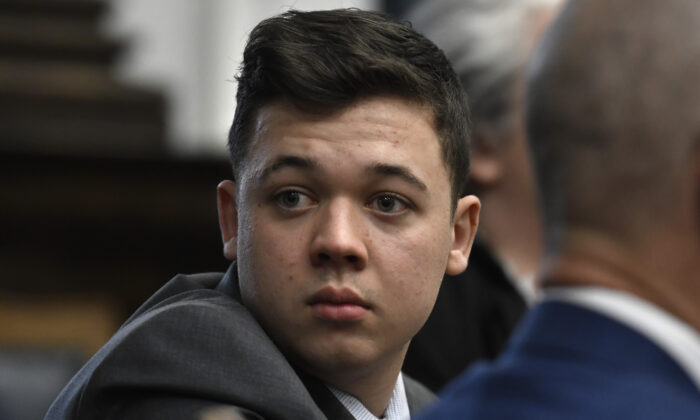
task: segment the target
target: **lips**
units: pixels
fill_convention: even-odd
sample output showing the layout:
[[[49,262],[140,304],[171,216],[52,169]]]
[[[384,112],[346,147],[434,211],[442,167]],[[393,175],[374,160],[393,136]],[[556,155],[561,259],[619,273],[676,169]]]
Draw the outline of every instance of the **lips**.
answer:
[[[324,320],[338,322],[351,322],[358,321],[364,318],[369,311],[369,305],[353,291],[347,288],[337,289],[329,286],[322,289],[312,295],[308,302],[312,312],[313,316]]]

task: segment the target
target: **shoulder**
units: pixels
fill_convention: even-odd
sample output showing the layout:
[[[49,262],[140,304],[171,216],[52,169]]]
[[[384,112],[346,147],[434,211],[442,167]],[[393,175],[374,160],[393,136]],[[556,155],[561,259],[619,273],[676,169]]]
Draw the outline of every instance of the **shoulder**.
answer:
[[[178,276],[166,285],[142,306],[89,362],[70,384],[75,394],[66,398],[74,405],[75,418],[121,418],[135,410],[145,410],[145,417],[170,408],[182,416],[172,418],[188,418],[187,410],[223,404],[240,407],[273,418],[289,412],[318,419],[312,400],[289,364],[246,308],[233,297],[216,289],[218,275]],[[279,395],[274,405],[267,403],[267,395]]]
[[[421,414],[419,420],[434,419],[469,418],[488,420],[535,418],[542,420],[558,420],[564,418],[571,420],[601,419],[606,420],[646,420],[666,418],[693,418],[700,410],[700,400],[697,396],[697,390],[680,392],[676,389],[663,389],[662,383],[648,383],[649,379],[621,376],[609,371],[607,376],[582,376],[560,372],[553,375],[543,372],[503,369],[484,365],[478,366],[467,375],[459,379],[442,394],[439,402]]]
[[[214,291],[225,275],[222,273],[200,273],[187,275],[181,274],[177,275],[165,284],[143,303],[129,318],[124,324],[127,324],[147,311],[157,305],[159,305],[166,301],[171,302],[186,298],[191,293],[206,291]]]
[[[587,316],[586,323],[591,324],[598,315],[583,313],[580,309],[548,304],[538,307],[527,316],[512,339],[506,352],[495,362],[477,364],[450,385],[441,396],[441,401],[427,412],[425,418],[461,418],[498,419],[522,418],[523,413],[537,419],[631,419],[686,418],[688,413],[700,412],[700,402],[696,388],[686,380],[681,380],[668,358],[658,353],[649,342],[610,320],[599,320],[593,328],[575,322]]]

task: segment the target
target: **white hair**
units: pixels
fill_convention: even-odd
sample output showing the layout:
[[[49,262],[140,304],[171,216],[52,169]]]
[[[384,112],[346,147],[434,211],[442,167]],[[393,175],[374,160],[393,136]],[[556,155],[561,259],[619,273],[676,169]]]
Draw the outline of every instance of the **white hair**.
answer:
[[[428,0],[421,3],[406,16],[417,30],[433,41],[443,50],[458,74],[467,93],[476,130],[487,126],[491,130],[501,129],[510,122],[515,83],[522,77],[539,30],[537,14],[552,10],[560,4],[562,0]]]

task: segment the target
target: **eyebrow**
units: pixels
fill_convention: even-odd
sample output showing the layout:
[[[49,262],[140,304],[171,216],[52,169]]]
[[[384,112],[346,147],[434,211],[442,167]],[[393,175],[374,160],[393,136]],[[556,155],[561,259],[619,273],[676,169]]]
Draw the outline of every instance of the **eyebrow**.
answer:
[[[404,166],[379,163],[375,163],[368,168],[367,172],[375,174],[397,177],[417,187],[423,191],[427,191],[427,186],[418,177],[414,175],[410,169]]]
[[[274,162],[258,172],[255,178],[258,182],[262,182],[273,173],[288,167],[310,170],[318,167],[320,165],[314,160],[297,156],[283,155],[275,159]]]
[[[258,182],[262,182],[273,173],[289,167],[307,170],[312,170],[317,169],[320,165],[316,160],[308,158],[290,155],[281,155],[272,163],[260,171],[255,177]],[[415,186],[423,191],[427,191],[427,186],[408,168],[404,166],[381,163],[375,163],[368,166],[365,172],[371,174],[397,177]]]

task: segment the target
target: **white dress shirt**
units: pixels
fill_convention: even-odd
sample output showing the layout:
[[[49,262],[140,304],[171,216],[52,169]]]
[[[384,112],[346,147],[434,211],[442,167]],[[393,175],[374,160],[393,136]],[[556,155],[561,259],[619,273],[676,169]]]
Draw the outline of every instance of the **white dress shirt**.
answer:
[[[544,288],[540,293],[543,300],[563,301],[581,306],[610,317],[640,333],[660,347],[687,373],[700,391],[700,333],[684,322],[662,309],[646,301],[624,292],[598,287],[573,286]]]
[[[388,405],[383,417],[379,418],[375,416],[355,397],[345,392],[331,386],[327,385],[331,391],[356,420],[407,420],[411,418],[406,395],[402,375],[400,372],[396,384],[394,388]]]
[[[536,302],[537,292],[535,273],[531,273],[526,275],[517,275],[516,265],[505,259],[500,261],[495,255],[494,260],[501,266],[506,278],[521,296],[529,308]]]

